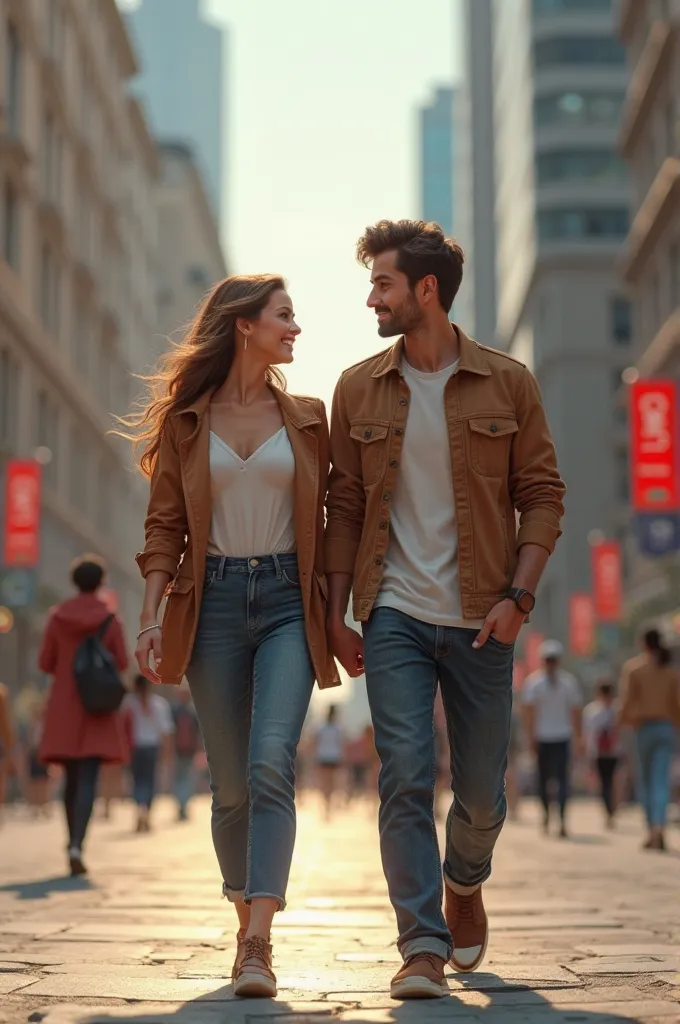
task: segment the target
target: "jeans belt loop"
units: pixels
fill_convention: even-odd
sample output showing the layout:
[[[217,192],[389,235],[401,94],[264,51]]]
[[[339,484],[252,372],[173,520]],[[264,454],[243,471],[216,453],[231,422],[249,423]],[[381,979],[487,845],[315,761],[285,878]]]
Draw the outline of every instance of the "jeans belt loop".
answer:
[[[276,577],[279,582],[282,578],[282,571],[280,561],[278,555],[274,553],[272,553],[271,557],[275,567],[276,571]]]
[[[217,572],[217,579],[221,581],[224,579],[224,575],[227,558],[226,556],[221,556],[219,566]]]

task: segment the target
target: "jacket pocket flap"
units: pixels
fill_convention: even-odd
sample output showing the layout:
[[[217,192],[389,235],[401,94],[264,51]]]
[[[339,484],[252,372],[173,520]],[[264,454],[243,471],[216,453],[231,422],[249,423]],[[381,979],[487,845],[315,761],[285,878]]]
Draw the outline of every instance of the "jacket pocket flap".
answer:
[[[166,595],[177,593],[180,594],[186,594],[194,590],[195,582],[192,578],[185,576],[178,576],[173,580],[171,581],[166,590]]]
[[[482,418],[470,419],[469,424],[472,431],[492,438],[496,438],[513,434],[519,430],[518,425],[516,421],[510,417],[495,417],[491,415]]]
[[[363,443],[369,443],[383,439],[387,436],[389,426],[372,423],[363,423],[358,423],[352,424],[350,430],[350,437]]]

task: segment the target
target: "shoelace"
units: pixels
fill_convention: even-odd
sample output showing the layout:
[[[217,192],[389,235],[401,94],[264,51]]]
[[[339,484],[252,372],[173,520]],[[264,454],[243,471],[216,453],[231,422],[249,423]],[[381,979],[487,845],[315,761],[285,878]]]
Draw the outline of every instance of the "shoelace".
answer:
[[[255,966],[263,968],[266,972],[268,976],[274,977],[271,968],[271,944],[261,936],[253,936],[245,940],[244,956],[242,961],[240,970],[243,971],[248,961],[252,960],[259,961]]]
[[[438,970],[441,964],[441,958],[439,958],[434,954],[425,951],[416,953],[407,959],[404,966],[408,967],[416,961],[425,960],[436,970]]]
[[[467,896],[457,895],[458,913],[459,920],[475,923],[475,893]]]

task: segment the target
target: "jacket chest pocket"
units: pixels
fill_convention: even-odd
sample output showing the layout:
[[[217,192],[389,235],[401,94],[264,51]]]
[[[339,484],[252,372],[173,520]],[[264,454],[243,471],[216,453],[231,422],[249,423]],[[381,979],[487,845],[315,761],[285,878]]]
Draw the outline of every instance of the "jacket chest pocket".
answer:
[[[386,464],[386,452],[388,429],[387,424],[377,424],[373,421],[357,421],[351,424],[350,431],[351,438],[359,443],[362,466],[362,473],[364,484],[374,483],[384,472]]]
[[[488,477],[503,477],[508,474],[512,440],[519,428],[515,419],[509,416],[496,416],[490,414],[483,417],[477,417],[469,420],[471,460],[472,467],[478,474]]]

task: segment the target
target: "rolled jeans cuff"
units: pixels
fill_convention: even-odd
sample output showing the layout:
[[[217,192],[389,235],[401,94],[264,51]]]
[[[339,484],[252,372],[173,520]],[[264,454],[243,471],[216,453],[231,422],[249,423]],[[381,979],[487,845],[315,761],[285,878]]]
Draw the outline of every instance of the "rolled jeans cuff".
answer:
[[[256,892],[254,893],[249,893],[244,897],[246,904],[250,904],[255,899],[274,899],[278,901],[277,912],[286,909],[286,902],[285,898],[281,897],[276,894],[268,892]]]
[[[466,886],[456,883],[444,872],[444,881],[446,886],[454,893],[461,896],[467,896],[472,894],[481,888],[481,882],[470,886]]]
[[[235,890],[228,887],[226,882],[224,882],[222,888],[222,896],[232,903],[244,901],[245,896],[245,889]]]
[[[453,946],[433,936],[423,936],[408,941],[401,947],[400,951],[405,962],[416,954],[428,953],[433,954],[447,962],[450,958],[453,951]]]

